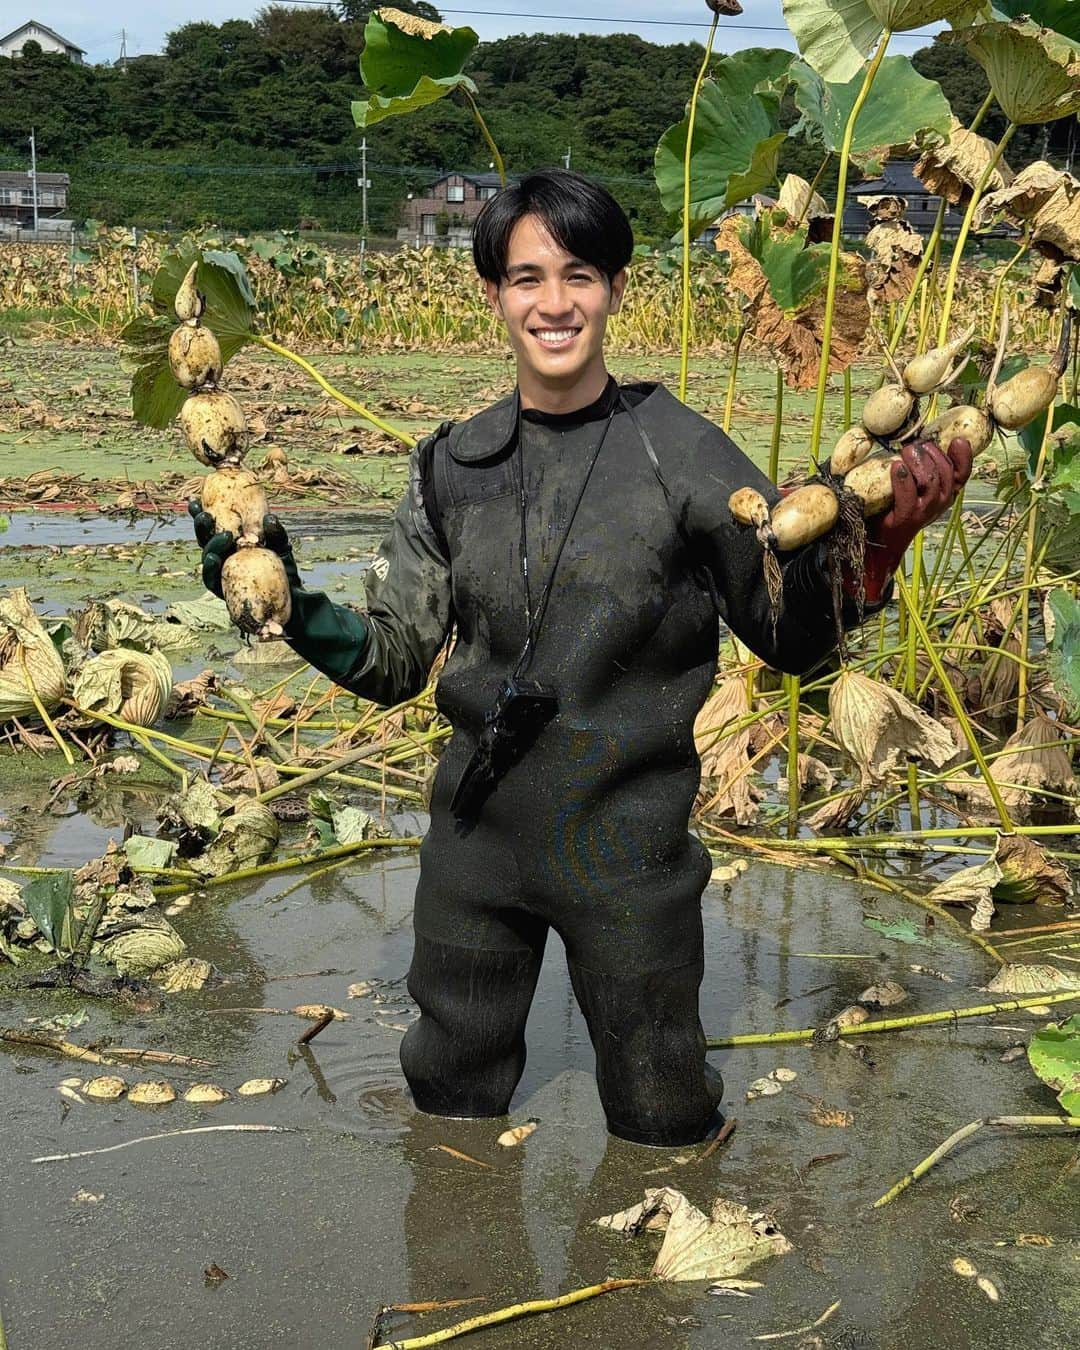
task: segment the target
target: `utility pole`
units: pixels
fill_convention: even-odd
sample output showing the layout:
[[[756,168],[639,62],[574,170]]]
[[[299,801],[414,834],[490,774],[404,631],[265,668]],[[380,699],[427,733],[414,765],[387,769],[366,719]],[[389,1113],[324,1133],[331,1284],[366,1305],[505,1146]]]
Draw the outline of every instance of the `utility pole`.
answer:
[[[371,185],[367,173],[367,146],[366,136],[362,139],[361,152],[361,176],[358,182],[362,192],[362,236],[365,237],[368,229],[368,202],[367,195],[368,189]]]
[[[569,170],[571,166],[571,159],[572,147],[568,146],[563,159],[564,165],[567,170]]]
[[[117,63],[122,72],[126,73],[128,60],[126,42],[126,29],[121,29],[121,45],[119,57]]]
[[[33,214],[33,226],[35,240],[38,232],[38,189],[36,159],[36,150],[35,129],[32,128],[29,140],[31,152],[31,167],[28,175],[31,181],[31,187]]]

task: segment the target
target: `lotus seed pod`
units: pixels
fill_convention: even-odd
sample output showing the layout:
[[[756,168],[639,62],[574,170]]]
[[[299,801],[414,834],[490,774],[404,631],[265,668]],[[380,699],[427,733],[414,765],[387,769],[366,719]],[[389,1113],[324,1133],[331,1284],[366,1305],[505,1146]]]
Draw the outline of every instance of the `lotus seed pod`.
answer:
[[[896,457],[881,455],[864,461],[845,476],[843,486],[863,501],[863,517],[869,518],[882,513],[892,505],[893,499],[891,469]]]
[[[915,405],[915,397],[900,384],[887,384],[872,393],[865,403],[862,415],[862,424],[871,435],[882,437],[892,436],[908,422]]]
[[[260,546],[237,550],[226,559],[221,574],[223,593],[231,619],[243,633],[260,638],[281,637],[291,614],[291,596],[288,578],[281,560],[276,553]]]
[[[172,332],[168,347],[168,359],[173,376],[184,389],[198,391],[209,385],[216,385],[221,376],[223,365],[222,354],[216,338],[208,328],[182,324]]]
[[[751,487],[743,487],[733,492],[729,498],[728,505],[733,519],[739,524],[759,527],[769,519],[769,504],[761,493]]]
[[[240,405],[232,395],[220,390],[191,394],[181,407],[178,419],[188,445],[197,460],[211,468],[240,463],[246,451],[246,422]]]
[[[940,346],[912,359],[903,369],[902,376],[904,384],[909,391],[917,395],[931,392],[947,381],[955,358],[967,345],[974,333],[974,325],[951,342]]]
[[[974,456],[982,453],[989,445],[993,437],[994,429],[992,421],[983,410],[971,405],[958,405],[945,411],[927,430],[927,436],[947,452],[952,439],[963,438],[969,442]]]
[[[197,260],[189,269],[179,287],[174,298],[174,312],[181,321],[187,323],[197,323],[205,309],[205,297],[197,290],[196,281],[199,264]]]
[[[801,547],[824,535],[835,525],[839,512],[838,498],[831,488],[822,483],[811,483],[797,489],[781,500],[771,511],[770,524],[778,549],[786,551]]]
[[[128,1101],[137,1105],[159,1105],[171,1103],[176,1100],[176,1092],[170,1083],[166,1081],[149,1081],[138,1083],[132,1086],[128,1093]]]
[[[188,1088],[183,1095],[183,1100],[187,1103],[208,1105],[217,1104],[227,1099],[228,1093],[217,1085],[206,1083],[197,1083]]]
[[[87,1081],[83,1086],[83,1091],[86,1096],[94,1100],[107,1101],[117,1100],[126,1090],[125,1080],[118,1076],[110,1075],[103,1075]]]
[[[1039,367],[1029,367],[1000,385],[996,385],[989,391],[987,403],[990,414],[997,425],[1006,430],[1017,430],[1025,426],[1049,407],[1056,395],[1059,377],[1050,369]]]
[[[857,425],[844,432],[830,456],[829,465],[831,473],[835,476],[841,477],[868,457],[874,450],[876,443],[864,426]]]

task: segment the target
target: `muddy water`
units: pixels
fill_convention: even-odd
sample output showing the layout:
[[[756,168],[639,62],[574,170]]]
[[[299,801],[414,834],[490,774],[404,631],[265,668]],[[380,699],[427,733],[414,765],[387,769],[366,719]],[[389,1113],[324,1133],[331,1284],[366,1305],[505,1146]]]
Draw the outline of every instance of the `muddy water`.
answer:
[[[1048,1137],[976,1139],[887,1209],[871,1211],[871,1201],[959,1124],[986,1113],[1049,1113],[1054,1103],[1021,1059],[1002,1065],[998,1057],[1038,1024],[1026,1016],[864,1039],[872,1064],[837,1046],[738,1050],[713,1055],[728,1082],[724,1108],[740,1120],[731,1142],[705,1162],[685,1162],[696,1150],[650,1150],[606,1139],[592,1079],[592,1055],[556,942],[550,947],[529,1027],[530,1058],[511,1116],[541,1122],[527,1144],[510,1152],[494,1144],[500,1126],[431,1120],[412,1110],[397,1064],[397,1043],[415,1012],[404,990],[416,863],[405,853],[348,866],[279,898],[292,877],[198,901],[175,921],[194,952],[212,960],[223,981],[142,1016],[55,994],[0,991],[3,1025],[85,1006],[91,1017],[77,1039],[165,1048],[215,1060],[200,1075],[232,1089],[251,1075],[287,1078],[278,1095],[201,1108],[66,1103],[55,1089],[77,1066],[33,1051],[0,1054],[5,1126],[0,1144],[0,1297],[12,1350],[78,1344],[86,1350],[171,1350],[180,1343],[257,1350],[270,1345],[358,1350],[383,1302],[480,1297],[465,1312],[391,1321],[395,1335],[415,1335],[472,1312],[649,1269],[657,1239],[628,1240],[592,1227],[594,1217],[638,1200],[644,1187],[671,1183],[703,1206],[718,1194],[771,1210],[796,1250],[751,1272],[766,1285],[747,1299],[706,1296],[700,1284],[637,1289],[478,1335],[474,1343],[509,1347],[718,1346],[807,1325],[839,1298],[842,1305],[819,1332],[823,1346],[978,1350],[1071,1345],[1080,1308],[1077,1285],[1075,1140]],[[756,864],[729,891],[711,887],[704,900],[708,963],[702,1018],[710,1034],[818,1024],[870,982],[892,976],[909,988],[917,1011],[967,1002],[988,973],[980,955],[938,929],[924,948],[888,942],[861,925],[863,912],[898,913],[841,878]],[[160,1140],[97,1156],[34,1165],[35,1156],[105,1147],[166,1130],[242,1122],[282,1125],[288,1133],[207,1133]],[[297,1052],[298,1019],[240,1010],[330,1001],[350,1013]],[[747,1083],[781,1063],[800,1075],[780,1096],[745,1102]],[[947,1268],[954,1255],[965,1254],[1002,1290],[997,1306]],[[811,1124],[809,1096],[854,1113],[848,1129]],[[976,1210],[964,1224],[950,1218],[949,1201],[964,1192]],[[167,1076],[180,1088],[193,1074],[125,1070],[128,1079]],[[910,971],[912,961],[953,976],[951,985]],[[230,1278],[209,1288],[202,1271],[214,1261]],[[1014,1244],[1026,1232],[1055,1238],[1053,1247]],[[373,996],[347,999],[350,982],[371,981]],[[437,1146],[452,1146],[488,1167],[459,1160]],[[859,959],[840,960],[794,953],[850,953]]]

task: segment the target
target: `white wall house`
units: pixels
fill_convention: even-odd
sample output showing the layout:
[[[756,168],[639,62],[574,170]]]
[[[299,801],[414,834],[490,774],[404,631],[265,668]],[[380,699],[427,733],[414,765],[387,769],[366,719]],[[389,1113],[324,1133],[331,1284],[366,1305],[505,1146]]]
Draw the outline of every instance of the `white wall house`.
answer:
[[[44,52],[62,54],[75,63],[83,63],[85,51],[46,26],[34,20],[29,20],[13,31],[0,38],[0,57],[13,57],[21,55],[24,44],[29,41],[36,41]]]

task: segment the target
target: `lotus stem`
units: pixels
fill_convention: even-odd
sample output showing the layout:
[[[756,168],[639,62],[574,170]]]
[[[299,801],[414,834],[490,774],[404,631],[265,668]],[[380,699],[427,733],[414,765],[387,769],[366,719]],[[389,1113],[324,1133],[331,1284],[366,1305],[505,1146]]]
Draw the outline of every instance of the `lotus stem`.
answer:
[[[861,87],[848,117],[841,146],[833,234],[831,245],[822,334],[822,344],[817,391],[811,433],[809,458],[812,464],[817,464],[822,435],[829,369],[829,363],[842,237],[842,227],[851,147],[856,121],[867,99],[891,38],[891,31],[886,28],[874,56],[866,69]]]
[[[182,792],[186,792],[189,785],[189,777],[186,771],[153,745],[149,738],[143,735],[133,726],[130,733],[133,739],[140,745],[147,755],[173,776],[179,778]]]
[[[788,726],[787,759],[788,786],[787,793],[787,825],[789,838],[794,838],[797,832],[800,796],[798,766],[800,680],[798,676],[789,675],[784,678],[787,684],[788,702]]]
[[[895,577],[896,585],[904,601],[910,622],[917,628],[920,639],[946,696],[961,727],[998,814],[1002,830],[1006,833],[1013,833],[1015,828],[1006,807],[997,783],[990,771],[965,709],[945,672],[934,644],[920,614],[914,606],[902,575],[898,572]]]
[[[1023,659],[1018,671],[1016,730],[1023,728],[1027,708],[1028,676],[1027,658],[1029,653],[1030,633],[1030,593],[1034,568],[1037,529],[1039,517],[1039,493],[1032,492],[1032,509],[1029,517],[1025,540],[1023,584],[1023,590],[1020,607],[1020,655]],[[1045,465],[1054,423],[1054,413],[1057,400],[1056,393],[1045,413],[1045,422],[1034,474],[1033,482],[1037,484],[1041,478]]]
[[[469,104],[475,119],[493,157],[502,188],[506,188],[506,173],[502,156],[491,134],[472,93],[463,86],[459,86]]]
[[[722,427],[725,433],[730,433],[733,414],[737,375],[739,364],[741,348],[749,327],[748,322],[745,317],[738,331],[733,345],[732,358],[732,363],[728,378]]]
[[[1017,129],[1019,124],[1010,122],[994,150],[968,202],[956,241],[947,277],[938,330],[938,345],[944,345],[948,338],[948,329],[955,291],[955,287],[963,252],[979,202],[999,161]]]
[[[217,888],[237,882],[267,876],[336,858],[344,858],[362,852],[386,848],[412,849],[420,847],[422,840],[418,837],[372,838],[329,847],[290,858],[201,879],[197,887],[203,890]],[[192,885],[177,884],[155,889],[155,894],[162,897],[191,891]]]
[[[691,304],[690,283],[690,216],[692,148],[698,98],[711,58],[714,39],[719,19],[719,9],[713,15],[704,54],[689,101],[686,147],[684,157],[683,211],[682,216],[682,254],[681,267],[682,301],[680,351],[679,400],[686,403],[687,390]]]
[[[1020,1010],[1030,1007],[1048,1006],[1080,999],[1080,990],[1034,996],[960,1009],[947,1009],[931,1013],[867,1021],[840,1033],[841,1037],[878,1033],[944,1023],[959,1019],[979,1017]],[[811,1041],[818,1035],[820,1029],[812,1027],[796,1030],[746,1034],[723,1038],[709,1038],[706,1043],[708,1049],[726,1049],[771,1044]]]
[[[1002,271],[995,286],[992,305],[991,315],[988,328],[988,335],[992,338],[997,326],[997,321],[1000,310],[1004,283],[1015,266],[1028,252],[1031,242],[1031,232],[1029,228],[1026,232],[1021,245]]]
[[[306,359],[262,334],[256,334],[254,341],[268,350],[291,361],[305,371],[327,394],[386,434],[411,449],[416,437],[386,421],[355,400],[344,394],[334,386]]]
[[[554,1298],[524,1302],[473,1317],[440,1331],[389,1343],[386,1350],[417,1350],[443,1343],[482,1328],[498,1325],[530,1315],[561,1309],[616,1290],[646,1285],[653,1282],[646,1278],[610,1279]]]
[[[24,647],[20,645],[18,649],[20,662],[27,688],[37,712],[52,738],[63,755],[68,765],[74,767],[75,761],[71,751],[41,701],[28,666]]]
[[[768,465],[768,475],[773,484],[777,484],[779,473],[779,456],[782,430],[784,398],[784,382],[783,373],[778,365],[775,375],[775,390],[774,413]],[[845,371],[846,377],[850,371]]]
[[[220,695],[235,706],[255,734],[255,740],[264,740],[269,754],[280,764],[289,761],[289,753],[266,728],[266,719],[256,717],[248,700],[244,699],[235,689],[223,688]]]
[[[1042,1128],[1051,1127],[1080,1128],[1080,1118],[1065,1116],[1002,1116],[981,1118],[970,1122],[955,1132],[873,1204],[873,1208],[880,1208],[889,1203],[926,1173],[949,1152],[983,1127],[1024,1128]]]

